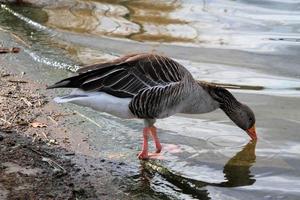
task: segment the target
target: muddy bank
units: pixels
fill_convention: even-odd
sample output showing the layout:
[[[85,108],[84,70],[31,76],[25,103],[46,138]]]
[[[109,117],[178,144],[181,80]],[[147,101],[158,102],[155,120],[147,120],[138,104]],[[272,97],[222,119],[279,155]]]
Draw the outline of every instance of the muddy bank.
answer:
[[[81,199],[96,198],[95,190],[88,180],[83,180],[86,178],[80,174],[79,175],[80,168],[75,166],[70,159],[63,158],[61,155],[68,155],[69,153],[61,149],[50,147],[43,142],[32,142],[32,139],[12,131],[13,132],[0,132],[0,149],[1,153],[0,162],[0,199]]]
[[[125,199],[128,195],[120,190],[120,185],[114,185],[108,184],[113,178],[111,174],[107,169],[116,168],[125,164],[111,162],[93,155],[93,150],[85,143],[86,139],[78,136],[75,131],[68,128],[67,122],[75,113],[64,113],[55,108],[49,101],[49,97],[45,96],[44,91],[45,86],[28,80],[20,75],[15,75],[7,71],[1,70],[0,75],[0,153],[0,199],[108,199],[113,199],[120,198]],[[74,132],[74,136],[69,134]]]

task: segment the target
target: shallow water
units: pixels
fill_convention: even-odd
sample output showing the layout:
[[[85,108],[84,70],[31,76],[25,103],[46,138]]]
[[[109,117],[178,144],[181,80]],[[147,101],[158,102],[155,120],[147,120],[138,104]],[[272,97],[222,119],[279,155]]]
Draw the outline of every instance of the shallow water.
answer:
[[[253,1],[242,0],[236,1],[197,1],[193,0],[181,1],[161,1],[157,3],[150,1],[92,1],[88,0],[70,1],[66,0],[52,5],[44,1],[39,1],[43,9],[24,6],[0,5],[0,28],[8,32],[2,36],[3,46],[22,46],[23,50],[20,54],[12,56],[1,56],[1,65],[20,71],[24,71],[32,78],[49,84],[68,76],[81,65],[109,60],[119,55],[139,51],[154,51],[173,57],[189,69],[197,79],[218,83],[230,87],[238,99],[252,107],[257,117],[257,129],[259,140],[256,144],[249,142],[249,137],[239,129],[220,111],[198,116],[180,115],[158,121],[159,132],[164,148],[159,161],[139,162],[136,158],[136,154],[140,148],[143,123],[138,120],[124,120],[105,114],[67,104],[65,108],[73,110],[90,119],[81,124],[83,132],[89,136],[89,141],[103,157],[127,163],[126,167],[114,170],[114,175],[119,179],[119,185],[124,185],[138,199],[251,199],[300,199],[300,193],[300,111],[300,79],[299,35],[300,27],[300,4],[293,0],[285,1],[275,0]]]

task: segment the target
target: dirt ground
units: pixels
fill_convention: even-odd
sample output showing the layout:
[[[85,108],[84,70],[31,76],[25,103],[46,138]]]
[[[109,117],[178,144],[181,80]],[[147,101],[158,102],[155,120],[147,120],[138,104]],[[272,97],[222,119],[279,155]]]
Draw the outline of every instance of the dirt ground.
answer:
[[[59,119],[63,114],[57,113],[49,108],[48,102],[43,94],[39,92],[42,86],[36,83],[33,83],[23,78],[1,70],[0,75],[0,138],[0,150],[1,154],[0,161],[0,199],[77,199],[96,198],[95,193],[88,181],[83,181],[79,172],[80,168],[76,167],[69,158],[74,154],[58,146],[58,141],[51,136],[55,130],[53,125],[59,124]],[[68,143],[68,137],[62,139],[62,143]]]
[[[104,159],[89,157],[93,152],[85,142],[85,138],[78,136],[71,137],[68,129],[65,124],[68,117],[77,113],[64,113],[58,110],[53,104],[48,101],[49,97],[44,96],[46,86],[28,80],[20,75],[13,74],[0,68],[0,199],[8,199],[12,200],[17,199],[126,199],[126,195],[118,193],[119,191],[113,186],[108,185],[111,175],[105,171],[103,167],[108,163],[111,165],[123,165],[123,163],[113,163]],[[81,155],[74,154],[74,151],[80,141],[80,152],[85,152]]]

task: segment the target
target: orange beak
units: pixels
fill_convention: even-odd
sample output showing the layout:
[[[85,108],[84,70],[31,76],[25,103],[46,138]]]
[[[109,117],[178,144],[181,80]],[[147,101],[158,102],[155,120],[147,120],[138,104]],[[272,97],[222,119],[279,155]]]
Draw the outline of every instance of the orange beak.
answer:
[[[247,134],[251,137],[252,140],[257,140],[256,130],[255,127],[255,123],[252,127],[246,130]]]

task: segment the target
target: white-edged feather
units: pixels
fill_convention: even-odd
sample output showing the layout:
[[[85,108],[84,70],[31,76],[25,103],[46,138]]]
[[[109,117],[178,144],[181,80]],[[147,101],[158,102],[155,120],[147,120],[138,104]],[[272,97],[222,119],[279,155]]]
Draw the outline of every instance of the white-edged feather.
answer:
[[[71,103],[82,106],[89,107],[93,109],[101,112],[105,112],[121,118],[134,118],[134,117],[129,108],[129,104],[131,100],[131,98],[119,98],[108,94],[103,92],[85,92],[81,90],[77,89],[75,89],[70,95],[59,97],[54,98],[54,101],[58,103]]]

